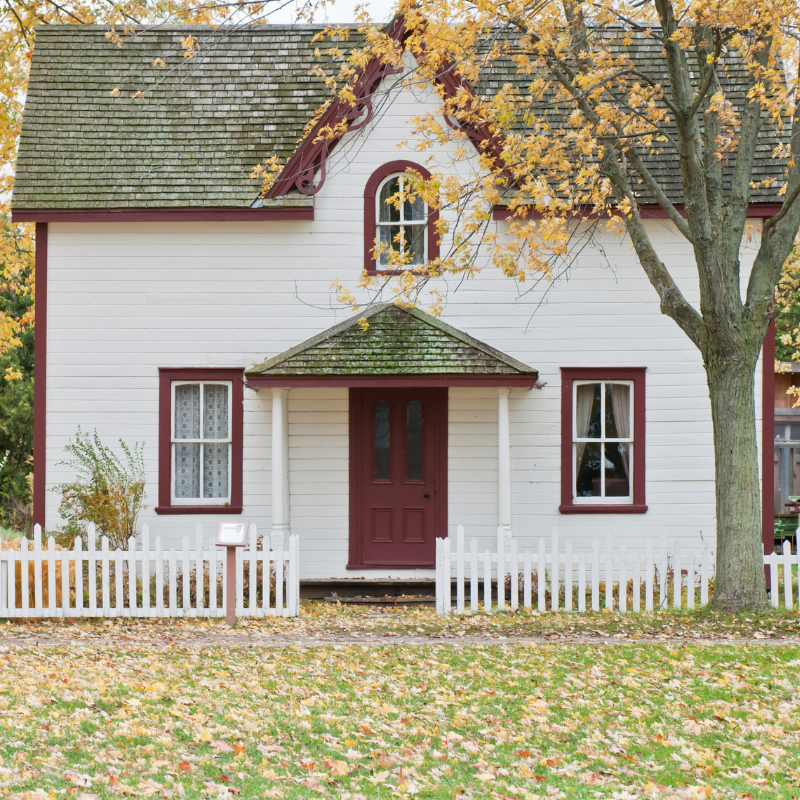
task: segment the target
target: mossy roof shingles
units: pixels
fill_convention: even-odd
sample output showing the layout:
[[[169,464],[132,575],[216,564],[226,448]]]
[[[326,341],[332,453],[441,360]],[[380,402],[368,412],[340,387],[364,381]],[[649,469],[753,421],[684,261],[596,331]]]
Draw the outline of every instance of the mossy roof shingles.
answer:
[[[26,101],[13,201],[15,209],[162,207],[249,207],[261,188],[250,176],[255,164],[272,154],[286,160],[295,150],[307,121],[330,94],[322,80],[309,74],[315,62],[313,38],[319,27],[256,26],[214,30],[198,26],[166,27],[139,31],[120,47],[106,39],[107,26],[39,26]],[[191,34],[198,40],[197,56],[185,59],[181,40]],[[164,60],[165,66],[152,66],[157,57]]]
[[[284,161],[294,153],[315,110],[331,97],[322,77],[310,74],[314,65],[327,60],[325,45],[313,41],[321,26],[257,26],[213,29],[199,26],[163,27],[139,30],[119,47],[106,38],[107,27],[66,25],[38,27],[25,110],[13,199],[14,209],[214,207],[247,207],[255,200],[261,186],[250,177],[253,166],[273,154]],[[754,183],[773,178],[772,186],[754,191],[753,202],[777,201],[785,167],[771,156],[777,137],[766,129],[760,139],[752,176]],[[659,146],[643,157],[673,203],[682,203],[680,165],[672,151]],[[661,46],[655,39],[638,37],[625,47],[639,68],[667,85]],[[477,92],[491,94],[507,83],[517,84],[524,95],[529,78],[518,75],[512,60],[500,59],[483,76]],[[727,57],[719,67],[729,100],[741,111],[747,81],[743,66],[735,57]],[[555,126],[564,125],[570,109],[543,97],[539,111]],[[196,56],[186,59],[181,41],[189,34],[197,40]],[[284,205],[312,202],[308,197],[291,196],[268,202]],[[638,191],[641,202],[654,202],[642,185]],[[349,46],[357,42],[358,36],[351,30]],[[729,179],[733,165],[727,165],[724,178]],[[152,66],[155,59],[163,59],[165,66]],[[610,49],[624,49],[615,41]],[[314,56],[318,46],[324,55]]]
[[[538,372],[531,367],[417,309],[408,310],[388,304],[380,304],[313,337],[247,371],[250,376],[333,376],[360,375],[505,375],[528,376],[535,380]],[[366,330],[359,323],[360,319],[368,320]]]

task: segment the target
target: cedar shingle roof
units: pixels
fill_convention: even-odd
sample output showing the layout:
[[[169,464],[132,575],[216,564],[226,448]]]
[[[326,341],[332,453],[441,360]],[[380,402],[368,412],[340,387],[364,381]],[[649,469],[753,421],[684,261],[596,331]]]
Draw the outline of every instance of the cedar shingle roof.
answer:
[[[259,26],[213,29],[200,26],[164,27],[140,30],[120,48],[106,40],[107,26],[54,25],[38,27],[29,83],[13,199],[14,209],[217,207],[248,207],[258,195],[260,184],[249,177],[254,164],[273,154],[285,161],[294,152],[313,113],[331,94],[320,77],[308,74],[316,62],[314,36],[322,26]],[[770,157],[776,140],[764,131],[753,172],[753,182],[772,177],[777,183],[754,194],[753,202],[777,201],[783,167]],[[650,155],[648,163],[674,203],[682,202],[678,160],[669,152]],[[627,48],[638,65],[666,83],[658,41],[638,37]],[[495,91],[505,83],[525,84],[511,61],[498,61],[477,89],[481,93]],[[740,108],[744,95],[744,72],[739,62],[729,57],[722,65],[729,98]],[[186,60],[180,40],[190,34],[199,41],[198,55]],[[557,125],[570,111],[546,103],[541,110]],[[311,199],[295,194],[266,204],[311,204]],[[156,57],[165,60],[166,67],[151,66]],[[642,188],[641,201],[652,201]],[[133,98],[136,91],[144,91],[144,98]],[[119,87],[119,97],[109,94]]]
[[[215,30],[199,26],[166,27],[142,30],[119,47],[106,40],[107,26],[54,25],[38,27],[27,96],[13,198],[14,209],[162,207],[248,207],[260,193],[260,183],[249,178],[254,165],[273,153],[284,160],[294,152],[307,121],[330,94],[320,79],[308,76],[314,62],[312,38],[320,27],[257,26]],[[201,45],[196,57],[186,59],[180,40],[191,33]],[[156,57],[165,60],[166,67],[151,66]],[[144,91],[144,98],[133,98],[136,91]],[[109,94],[119,87],[119,97]]]
[[[283,376],[410,375],[526,375],[535,380],[538,373],[531,367],[417,309],[408,310],[389,304],[380,304],[313,337],[246,371],[247,376],[279,375]],[[358,323],[363,318],[369,322],[365,331]]]

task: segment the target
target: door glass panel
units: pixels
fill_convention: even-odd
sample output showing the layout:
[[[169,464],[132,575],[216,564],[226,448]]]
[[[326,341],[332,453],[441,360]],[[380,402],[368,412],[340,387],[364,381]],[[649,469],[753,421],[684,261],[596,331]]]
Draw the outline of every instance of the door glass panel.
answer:
[[[407,406],[406,434],[407,438],[406,448],[407,456],[407,481],[422,481],[422,406],[418,400],[411,400]]]
[[[390,479],[390,405],[384,400],[380,400],[376,403],[375,412],[375,444],[374,459],[375,467],[374,480],[389,481]]]

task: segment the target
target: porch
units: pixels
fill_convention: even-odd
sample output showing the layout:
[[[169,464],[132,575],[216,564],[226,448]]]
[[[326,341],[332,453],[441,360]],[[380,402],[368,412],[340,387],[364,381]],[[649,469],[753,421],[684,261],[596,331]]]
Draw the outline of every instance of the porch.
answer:
[[[452,505],[478,491],[483,497],[479,513],[492,537],[498,526],[510,531],[512,519],[512,442],[509,408],[510,398],[525,396],[539,376],[535,369],[420,311],[382,304],[323,332],[246,372],[247,386],[256,389],[270,418],[271,529],[274,534],[302,533],[301,581],[323,593],[332,582],[385,585],[383,581],[432,581],[435,571],[435,539],[448,536],[448,524],[468,521],[448,518]]]

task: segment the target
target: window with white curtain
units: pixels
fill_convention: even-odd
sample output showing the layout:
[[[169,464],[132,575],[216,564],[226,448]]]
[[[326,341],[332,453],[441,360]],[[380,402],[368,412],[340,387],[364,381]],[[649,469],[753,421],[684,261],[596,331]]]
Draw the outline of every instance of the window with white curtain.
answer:
[[[412,189],[409,177],[401,173],[388,176],[380,184],[376,197],[376,237],[382,248],[379,258],[379,267],[393,267],[391,252],[399,253],[404,259],[404,266],[408,267],[417,266],[425,263],[427,256],[427,218],[426,203],[418,196],[405,195]]]
[[[172,386],[172,503],[177,504],[206,504],[221,505],[230,501],[231,491],[230,475],[232,438],[230,409],[232,384],[228,382],[185,382],[173,381]]]
[[[584,381],[576,380],[573,384],[573,495],[575,503],[632,502],[633,494],[633,381]]]

